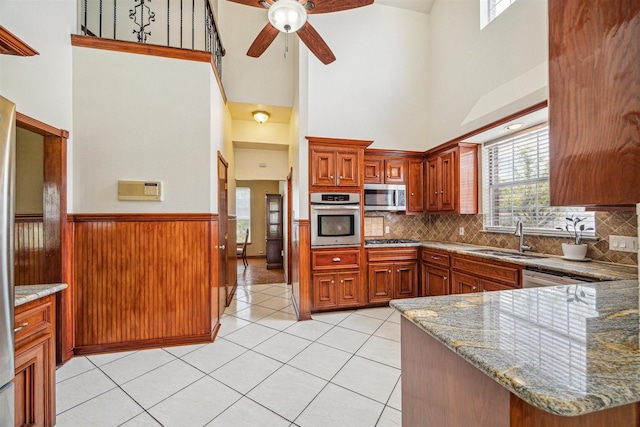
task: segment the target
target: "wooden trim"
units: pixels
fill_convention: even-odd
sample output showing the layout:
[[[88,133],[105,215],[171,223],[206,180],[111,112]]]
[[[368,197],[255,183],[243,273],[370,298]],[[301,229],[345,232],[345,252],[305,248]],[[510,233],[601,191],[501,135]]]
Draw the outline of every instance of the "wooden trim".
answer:
[[[69,135],[68,131],[63,129],[59,129],[33,118],[19,112],[16,112],[16,126],[25,129],[44,136],[55,136],[63,138],[68,139]]]
[[[4,54],[22,56],[22,57],[40,55],[37,51],[31,47],[4,27],[0,25],[0,54]]]
[[[488,130],[506,123],[510,121],[542,109],[548,106],[548,101],[544,100],[531,106],[497,120],[451,140],[437,147],[436,148],[451,144],[454,145],[464,140]]]
[[[211,66],[217,81],[222,96],[226,105],[227,99],[222,82],[221,77],[218,72],[213,55],[209,52],[172,47],[116,40],[77,35],[71,35],[71,46],[114,51],[126,53],[138,54],[169,58],[183,60],[187,60],[199,62],[208,62]]]
[[[372,148],[370,149],[366,149],[364,152],[365,157],[382,157],[389,158],[387,157],[406,158],[423,158],[426,152],[410,151],[397,150],[383,149],[378,149]]]
[[[18,223],[35,223],[42,222],[43,218],[43,214],[16,214],[15,217],[15,222]]]
[[[212,213],[126,213],[101,213],[99,214],[68,214],[68,221],[73,223],[86,222],[102,222],[106,221],[115,222],[157,222],[180,221],[218,221],[218,214]]]
[[[293,251],[291,259],[293,261],[292,268],[292,301],[298,320],[311,320],[311,281],[310,220],[306,219],[300,219],[294,221],[292,241],[293,241]]]
[[[353,149],[362,148],[362,149],[366,148],[374,142],[371,140],[356,140],[352,139],[332,138],[317,137],[311,136],[304,137],[309,141],[309,144],[320,144],[328,146],[332,146],[345,147],[345,145],[349,145],[348,149],[349,148],[355,148]]]
[[[209,342],[213,342],[219,330],[220,325],[219,323],[213,328],[212,333],[195,335],[166,339],[156,339],[141,341],[132,341],[109,344],[102,344],[79,346],[74,349],[74,355],[87,355],[99,353],[121,351],[144,349],[158,348],[183,345],[204,343]]]

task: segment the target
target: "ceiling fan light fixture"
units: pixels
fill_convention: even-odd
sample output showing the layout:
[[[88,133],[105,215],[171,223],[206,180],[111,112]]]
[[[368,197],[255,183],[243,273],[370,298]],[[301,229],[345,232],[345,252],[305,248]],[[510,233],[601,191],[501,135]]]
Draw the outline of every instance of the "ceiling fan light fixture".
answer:
[[[267,122],[270,117],[269,113],[265,111],[253,111],[252,113],[254,120],[260,124]]]
[[[288,33],[297,31],[299,29],[304,25],[307,19],[307,13],[305,7],[296,0],[279,0],[270,7],[268,11],[268,18],[272,26],[282,32]]]

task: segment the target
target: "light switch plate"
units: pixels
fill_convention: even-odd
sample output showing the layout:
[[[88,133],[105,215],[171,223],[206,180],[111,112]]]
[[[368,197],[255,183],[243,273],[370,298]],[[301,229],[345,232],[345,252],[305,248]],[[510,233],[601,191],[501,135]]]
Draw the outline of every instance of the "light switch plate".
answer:
[[[614,251],[633,252],[638,252],[638,237],[622,236],[609,235],[609,249]]]

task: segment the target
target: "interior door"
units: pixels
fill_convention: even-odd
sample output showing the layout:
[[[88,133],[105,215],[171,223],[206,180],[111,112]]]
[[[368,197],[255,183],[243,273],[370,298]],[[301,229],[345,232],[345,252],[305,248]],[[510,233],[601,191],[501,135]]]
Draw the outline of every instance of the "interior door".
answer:
[[[228,218],[227,205],[228,201],[227,178],[227,174],[228,164],[218,151],[218,206],[219,222],[218,245],[218,274],[219,296],[219,314],[222,315],[227,304],[227,297],[228,277],[227,273],[228,263],[227,251],[228,241],[227,224]]]

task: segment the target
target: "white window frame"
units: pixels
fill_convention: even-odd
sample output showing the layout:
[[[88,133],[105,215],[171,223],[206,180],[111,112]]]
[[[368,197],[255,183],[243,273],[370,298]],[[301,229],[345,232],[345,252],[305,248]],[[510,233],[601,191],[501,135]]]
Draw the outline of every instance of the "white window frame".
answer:
[[[485,27],[495,19],[517,0],[480,0],[480,28],[482,29]]]
[[[247,243],[250,243],[252,234],[251,231],[251,187],[236,187],[236,219],[237,223],[236,227],[237,237],[236,235],[237,244],[244,244],[245,232],[246,228],[240,228],[241,221],[248,221],[249,237]],[[248,198],[249,204],[248,208],[249,214],[248,218],[241,214],[240,210],[238,208],[239,197],[238,196],[238,190],[244,191],[244,190],[248,191]]]
[[[583,232],[583,240],[595,239],[595,212],[586,212],[584,207],[552,207],[544,204],[539,205],[538,193],[536,190],[536,202],[531,207],[532,214],[538,223],[540,213],[545,211],[558,212],[551,227],[538,227],[526,220],[526,214],[518,215],[516,207],[507,205],[511,211],[510,222],[509,215],[503,216],[510,224],[505,226],[496,207],[499,205],[497,189],[514,188],[526,185],[544,186],[549,182],[548,153],[548,124],[545,123],[499,139],[485,143],[482,148],[482,172],[483,214],[484,231],[508,233],[514,232],[518,219],[523,218],[525,231],[530,234],[563,237],[569,237],[567,231],[560,230],[555,227],[565,227],[566,223],[565,218],[574,216],[587,218],[584,223],[586,228],[593,228],[593,230]],[[518,179],[513,170],[516,166],[517,157],[515,150],[525,144],[531,155],[543,156],[542,161],[538,160],[534,176],[524,179]],[[490,175],[498,173],[497,166],[491,167],[490,162],[496,162],[490,158],[496,155],[496,148],[506,150],[506,156],[501,158],[502,166],[509,166],[509,161],[513,165],[511,178],[495,182]],[[509,150],[514,150],[510,157]]]

